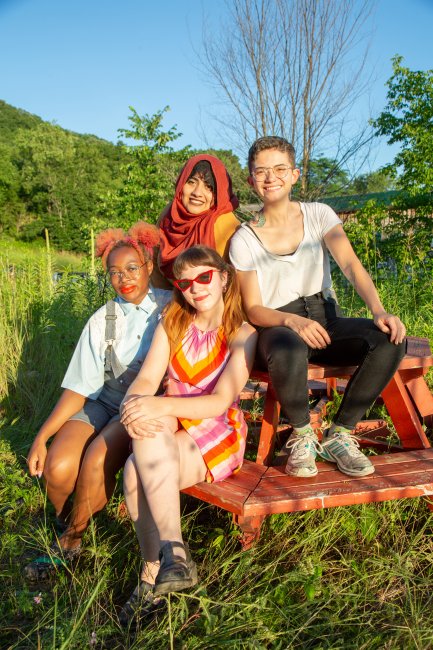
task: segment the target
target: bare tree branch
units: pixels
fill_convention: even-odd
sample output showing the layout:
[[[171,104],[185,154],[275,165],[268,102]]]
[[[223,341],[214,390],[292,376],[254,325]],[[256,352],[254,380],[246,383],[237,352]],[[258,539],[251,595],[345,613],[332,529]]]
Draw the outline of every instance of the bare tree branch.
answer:
[[[227,4],[229,19],[219,32],[204,30],[203,41],[204,60],[203,66],[217,93],[218,113],[215,118],[237,147],[245,149],[255,138],[265,135],[278,134],[290,140],[301,155],[302,179],[302,195],[308,197],[308,173],[310,160],[322,149],[332,152],[331,157],[341,164],[346,162],[370,140],[365,128],[350,138],[345,135],[348,112],[369,86],[366,71],[367,44],[364,32],[376,0],[228,0]]]

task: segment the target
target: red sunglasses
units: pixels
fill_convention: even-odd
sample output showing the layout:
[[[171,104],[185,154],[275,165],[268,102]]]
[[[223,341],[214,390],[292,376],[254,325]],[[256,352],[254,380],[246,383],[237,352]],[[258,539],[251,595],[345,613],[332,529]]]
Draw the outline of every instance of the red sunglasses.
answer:
[[[217,270],[216,269],[212,269],[201,273],[193,279],[185,279],[185,278],[177,280],[173,280],[173,284],[181,291],[184,292],[192,286],[193,282],[196,282],[200,284],[209,284],[212,280],[213,273]]]

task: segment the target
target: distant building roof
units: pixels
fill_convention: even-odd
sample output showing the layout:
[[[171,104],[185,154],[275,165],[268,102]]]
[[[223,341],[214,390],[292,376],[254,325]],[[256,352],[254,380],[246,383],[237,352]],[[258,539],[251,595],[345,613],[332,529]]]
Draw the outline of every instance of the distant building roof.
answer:
[[[331,197],[323,197],[318,201],[325,203],[335,210],[335,212],[340,213],[354,212],[362,208],[368,201],[373,200],[384,205],[390,205],[401,192],[395,191],[378,192],[374,193],[351,195]]]

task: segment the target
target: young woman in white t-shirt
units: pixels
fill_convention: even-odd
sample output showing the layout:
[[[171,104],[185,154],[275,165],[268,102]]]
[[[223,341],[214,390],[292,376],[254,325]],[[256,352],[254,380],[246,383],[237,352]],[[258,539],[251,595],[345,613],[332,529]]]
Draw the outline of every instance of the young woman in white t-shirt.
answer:
[[[238,272],[244,307],[250,320],[259,330],[256,366],[269,372],[283,412],[293,427],[293,433],[288,443],[290,455],[285,471],[295,476],[308,477],[318,474],[315,460],[318,452],[322,458],[337,464],[339,470],[351,476],[364,476],[375,472],[372,463],[360,450],[353,432],[356,425],[392,377],[405,353],[405,327],[398,317],[386,312],[370,277],[353,250],[337,215],[326,204],[292,201],[289,193],[301,174],[295,164],[295,153],[292,145],[282,138],[272,136],[258,139],[249,150],[249,181],[264,204],[256,220],[242,226],[231,239],[230,258]],[[358,365],[358,369],[349,382],[338,411],[321,444],[310,424],[307,381],[308,361],[332,365]],[[328,250],[369,309],[374,319],[342,318],[333,293]]]

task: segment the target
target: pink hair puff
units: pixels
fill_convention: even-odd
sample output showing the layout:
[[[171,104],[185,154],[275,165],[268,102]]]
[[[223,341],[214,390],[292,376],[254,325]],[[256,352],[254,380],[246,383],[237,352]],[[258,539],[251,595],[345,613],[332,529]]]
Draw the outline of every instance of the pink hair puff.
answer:
[[[95,243],[95,253],[97,257],[101,257],[104,270],[106,267],[107,258],[112,248],[120,241],[124,240],[126,236],[125,232],[120,228],[111,228],[103,231],[97,235]]]
[[[148,251],[150,258],[152,257],[153,248],[159,245],[159,229],[154,225],[144,221],[140,221],[135,224],[129,229],[128,234],[131,240],[135,241],[142,246]]]
[[[107,260],[110,253],[114,247],[118,247],[123,244],[134,248],[144,262],[147,254],[149,259],[153,259],[153,250],[159,243],[159,230],[155,225],[142,221],[132,225],[127,234],[122,228],[113,228],[102,231],[96,238],[95,246],[96,252],[96,256],[102,258],[103,269],[107,269]]]

